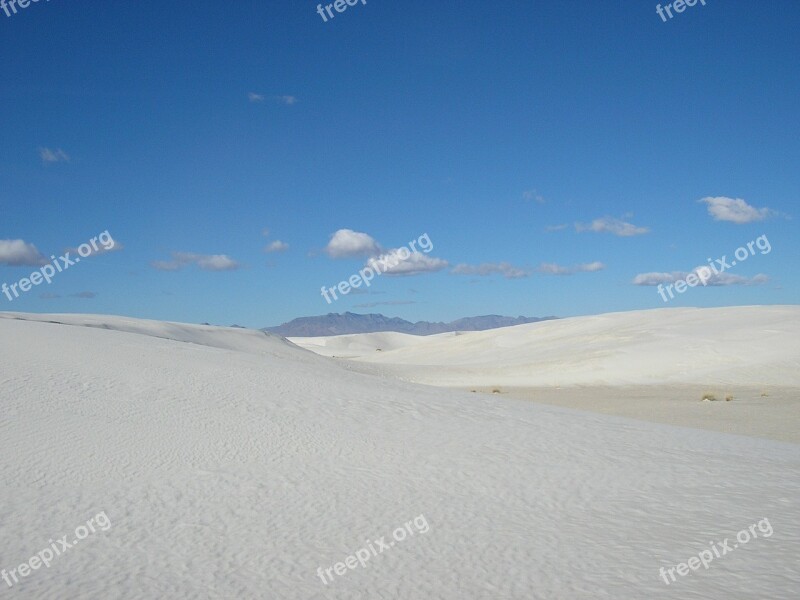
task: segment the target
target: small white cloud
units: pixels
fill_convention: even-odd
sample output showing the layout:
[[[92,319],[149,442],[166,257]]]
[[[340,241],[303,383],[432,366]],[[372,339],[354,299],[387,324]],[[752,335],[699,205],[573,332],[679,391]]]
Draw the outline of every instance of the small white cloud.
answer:
[[[52,150],[49,148],[44,147],[39,149],[40,159],[45,163],[68,162],[70,161],[70,157],[61,149]]]
[[[577,270],[580,272],[596,272],[605,269],[605,265],[601,262],[597,261],[589,263],[585,263],[577,266]]]
[[[375,256],[381,252],[381,248],[377,241],[366,233],[354,231],[350,229],[340,229],[334,233],[324,251],[329,257],[337,259],[354,257]]]
[[[536,271],[541,274],[548,275],[572,275],[576,273],[587,272],[596,272],[605,269],[605,266],[602,262],[596,261],[595,262],[587,263],[571,266],[563,266],[553,263],[543,263],[538,267]]]
[[[0,265],[9,266],[41,266],[48,262],[33,244],[27,243],[23,240],[19,239],[13,240],[4,240],[0,239]]]
[[[698,201],[707,205],[708,212],[716,221],[725,221],[740,224],[749,223],[764,220],[775,213],[770,208],[756,208],[748,204],[742,199],[733,199],[725,197],[707,197]]]
[[[279,240],[275,240],[265,247],[264,251],[268,253],[272,253],[281,252],[287,251],[289,248],[289,244]]]
[[[269,237],[270,233],[270,232],[269,228],[264,228],[262,231],[262,235],[265,237]]]
[[[414,275],[429,272],[436,272],[445,268],[450,264],[445,260],[431,257],[417,251],[412,252],[406,247],[397,249],[393,249],[379,256],[371,258],[367,261],[366,266],[387,275]]]
[[[575,228],[577,232],[589,231],[601,233],[610,233],[617,236],[623,237],[627,237],[646,234],[651,230],[649,228],[636,226],[623,220],[610,217],[603,217],[594,220],[589,224],[576,223]]]
[[[90,248],[91,252],[83,257],[85,258],[100,255],[110,252],[116,252],[124,249],[124,245],[120,242],[109,238],[109,241],[104,245],[101,240],[99,243],[96,242],[98,246],[97,250],[89,243],[84,244],[84,246]],[[70,248],[65,248],[65,252],[68,252],[72,254],[79,254],[78,248]],[[113,245],[110,244],[113,240]]]
[[[229,271],[238,269],[242,266],[238,262],[226,255],[203,255],[194,253],[178,252],[172,252],[173,261],[154,261],[150,264],[154,269],[165,271],[177,271],[189,265],[194,264],[203,270],[210,271]]]
[[[264,101],[264,96],[260,94],[253,92],[249,92],[248,94],[248,98],[250,102],[255,103],[259,103]]]
[[[196,259],[196,263],[198,267],[204,270],[215,271],[222,271],[235,270],[240,267],[239,263],[226,255],[211,255],[207,256],[201,256]]]
[[[547,226],[545,229],[546,232],[550,232],[561,231],[567,228],[569,224],[561,224],[557,225]]]
[[[669,273],[665,272],[649,272],[647,273],[637,274],[632,281],[632,285],[643,286],[656,286],[660,284],[672,283],[684,278],[687,273],[685,272],[673,272]]]
[[[277,96],[278,101],[285,105],[289,106],[294,105],[298,101],[295,96],[287,95],[283,95],[281,96]]]
[[[478,265],[471,265],[463,263],[456,265],[451,271],[452,274],[465,275],[489,276],[495,274],[499,274],[508,279],[515,279],[528,277],[531,273],[529,270],[516,267],[507,262],[501,262],[499,263],[485,263]]]
[[[693,274],[701,280],[705,279],[707,286],[760,285],[769,282],[769,277],[764,274],[758,274],[750,278],[725,272],[714,274],[708,266],[699,266],[688,272],[679,271],[667,272],[654,272],[639,274],[635,276],[631,283],[638,286],[654,286],[672,284],[680,280],[686,280],[688,275]]]

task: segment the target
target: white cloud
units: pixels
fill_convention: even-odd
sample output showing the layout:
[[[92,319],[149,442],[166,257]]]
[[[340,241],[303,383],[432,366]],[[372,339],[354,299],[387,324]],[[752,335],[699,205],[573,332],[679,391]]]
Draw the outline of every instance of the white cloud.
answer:
[[[763,284],[769,281],[769,277],[764,274],[758,274],[751,278],[724,272],[714,274],[712,271],[709,277],[710,268],[707,266],[699,266],[688,272],[677,271],[669,272],[654,272],[639,274],[635,276],[631,283],[638,286],[653,286],[671,284],[679,280],[686,280],[688,275],[693,274],[702,281],[705,277],[707,286],[758,285]]]
[[[329,257],[337,259],[342,258],[373,256],[377,255],[381,252],[381,248],[374,238],[365,233],[355,231],[348,229],[340,229],[333,234],[328,244],[324,250]]]
[[[260,94],[254,92],[250,92],[249,91],[248,96],[249,101],[255,103],[259,103],[264,101],[264,96]]]
[[[226,255],[210,255],[206,256],[200,256],[195,259],[197,266],[204,270],[215,271],[235,270],[240,267],[239,263]]]
[[[39,149],[40,159],[45,163],[66,162],[70,162],[70,157],[61,149],[52,150],[49,148],[44,147]]]
[[[605,265],[601,262],[597,261],[593,261],[595,262],[581,264],[576,266],[577,272],[594,272],[599,271],[605,269]]]
[[[293,105],[298,101],[296,97],[289,95],[283,95],[277,97],[278,101],[284,104],[289,106]]]
[[[275,240],[265,247],[264,251],[268,253],[283,252],[289,249],[289,244],[279,240]]]
[[[19,239],[15,240],[0,240],[0,265],[11,266],[40,266],[46,264],[47,261],[34,245],[27,243],[24,240]]]
[[[465,275],[489,276],[495,274],[499,274],[508,279],[515,279],[528,277],[531,274],[529,270],[516,267],[507,262],[501,262],[499,263],[485,263],[478,265],[471,265],[463,263],[456,265],[451,271],[452,274]]]
[[[589,231],[603,233],[610,233],[617,236],[626,237],[645,234],[649,232],[650,228],[636,226],[623,220],[610,217],[604,217],[593,220],[590,224],[575,223],[575,228],[577,232]]]
[[[656,286],[660,284],[673,283],[681,279],[684,279],[688,273],[675,271],[670,273],[664,272],[652,272],[637,274],[632,281],[632,285],[643,286]]]
[[[775,213],[768,208],[756,208],[748,204],[742,199],[733,199],[725,197],[707,197],[698,201],[707,204],[708,213],[717,221],[725,221],[739,224],[743,224],[763,220]]]
[[[557,225],[547,226],[545,229],[546,232],[550,232],[559,231],[566,229],[568,226],[568,224],[561,224]]]
[[[91,249],[91,252],[84,257],[87,258],[92,256],[101,255],[109,252],[113,252],[120,251],[124,249],[124,245],[120,242],[114,241],[114,245],[107,249],[102,243],[102,242],[98,244],[98,248],[96,251],[89,243],[85,244]],[[79,254],[78,248],[66,248],[64,252],[68,252],[72,254]]]
[[[347,229],[340,229],[332,235],[330,240],[324,251],[329,257],[337,259],[341,258],[368,257],[365,266],[383,274],[400,276],[439,271],[448,267],[449,263],[445,260],[431,257],[417,250],[413,251],[407,247],[384,250],[378,242],[368,234]],[[427,250],[433,249],[431,245]]]
[[[241,264],[226,255],[203,255],[194,253],[178,252],[172,252],[173,261],[154,261],[150,264],[154,269],[165,271],[177,271],[189,265],[193,264],[197,265],[200,269],[210,271],[226,271],[235,270],[241,267]]]
[[[582,272],[596,272],[605,269],[605,266],[602,262],[596,261],[595,262],[580,264],[572,266],[563,266],[553,263],[543,263],[535,270],[539,273],[545,275],[571,275]]]
[[[387,275],[412,275],[429,272],[436,272],[446,268],[450,264],[445,260],[431,257],[418,251],[411,252],[408,248],[394,249],[368,260],[366,266]]]

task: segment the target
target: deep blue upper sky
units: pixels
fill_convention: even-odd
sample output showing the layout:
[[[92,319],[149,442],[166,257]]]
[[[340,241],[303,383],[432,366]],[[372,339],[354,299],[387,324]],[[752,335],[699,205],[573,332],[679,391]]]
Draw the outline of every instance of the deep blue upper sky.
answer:
[[[592,2],[367,0],[324,22],[311,1],[157,2],[50,0],[0,14],[0,283],[18,283],[41,263],[108,230],[123,249],[90,258],[10,301],[0,294],[0,311],[110,313],[169,320],[266,326],[299,316],[343,311],[378,312],[410,319],[447,320],[473,314],[573,315],[666,306],[653,284],[675,279],[764,235],[773,249],[732,267],[707,287],[690,288],[668,306],[797,303],[799,290],[797,210],[800,193],[800,3],[793,1],[706,0],[663,22],[653,1]],[[373,239],[384,250],[399,248],[427,232],[434,246],[414,274],[377,276],[368,293],[351,293],[329,305],[319,293],[361,270],[369,252],[357,257],[360,241]],[[342,244],[327,244],[341,228],[369,235],[339,234]]]

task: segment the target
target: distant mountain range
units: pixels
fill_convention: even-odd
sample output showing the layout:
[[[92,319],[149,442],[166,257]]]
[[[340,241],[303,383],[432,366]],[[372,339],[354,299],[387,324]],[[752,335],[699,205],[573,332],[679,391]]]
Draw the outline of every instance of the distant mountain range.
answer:
[[[555,316],[541,317],[510,317],[491,315],[463,318],[449,323],[420,321],[415,323],[399,318],[390,318],[380,314],[359,314],[347,312],[342,314],[332,313],[319,316],[298,318],[279,326],[264,328],[263,331],[287,337],[309,337],[390,331],[418,335],[430,335],[455,331],[479,331],[555,319]]]

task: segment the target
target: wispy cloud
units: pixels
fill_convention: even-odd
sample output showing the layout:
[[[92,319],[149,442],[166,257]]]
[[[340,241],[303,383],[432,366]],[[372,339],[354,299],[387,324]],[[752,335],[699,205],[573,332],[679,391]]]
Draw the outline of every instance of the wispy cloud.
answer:
[[[289,244],[279,240],[275,240],[269,244],[265,247],[264,251],[268,253],[274,253],[287,251],[289,248]]]
[[[96,297],[98,293],[89,291],[83,291],[85,292],[81,292],[74,294],[69,295],[72,297],[83,299],[92,299]]]
[[[46,264],[47,260],[38,250],[35,245],[28,243],[21,239],[11,240],[4,240],[0,239],[0,265],[9,266],[40,266]]]
[[[274,96],[269,96],[279,103],[287,106],[291,106],[297,103],[298,101],[297,97],[290,95],[278,95]],[[267,97],[262,94],[254,92],[248,92],[248,100],[252,103],[263,103]]]
[[[568,224],[561,224],[557,225],[553,225],[545,227],[545,231],[548,232],[562,231],[568,227]]]
[[[715,220],[742,224],[761,221],[778,213],[768,208],[756,208],[750,205],[742,199],[735,199],[724,197],[705,197],[698,201],[707,205],[708,214]]]
[[[451,270],[451,274],[464,275],[491,276],[489,275],[499,274],[508,279],[516,279],[528,277],[532,274],[530,270],[516,267],[507,262],[500,262],[498,263],[483,263],[479,265],[471,265],[463,263],[457,265]]]
[[[608,233],[622,237],[627,237],[646,234],[650,232],[650,228],[637,226],[623,220],[607,216],[593,220],[590,224],[576,223],[574,228],[579,232],[588,231],[602,233]]]
[[[124,249],[124,245],[120,242],[113,240],[114,242],[113,246],[107,247],[99,243],[97,250],[88,244],[83,245],[91,249],[90,254],[85,254],[84,258],[101,255],[107,253],[120,251]],[[79,254],[78,248],[68,247],[63,251],[73,254]]]
[[[546,202],[545,198],[535,190],[527,190],[522,193],[523,200],[536,202],[538,204],[545,204]]]
[[[710,269],[706,266],[695,267],[691,272],[676,271],[670,272],[654,272],[639,274],[635,276],[631,283],[637,286],[655,286],[674,283],[680,280],[686,280],[688,275],[693,274],[698,277],[702,282],[705,278],[706,285],[713,286],[720,286],[743,285],[747,286],[763,284],[769,282],[769,277],[764,274],[758,274],[750,278],[725,272],[708,275]]]
[[[42,161],[45,163],[70,162],[70,157],[63,150],[59,148],[55,150],[45,147],[39,148],[39,154]]]
[[[178,271],[185,267],[193,264],[206,271],[232,271],[240,268],[241,264],[226,255],[205,255],[193,253],[181,252],[172,252],[172,260],[168,261],[154,261],[150,264],[154,269],[165,271]]]
[[[563,266],[553,263],[541,263],[536,272],[545,275],[571,275],[584,272],[596,272],[605,269],[605,266],[602,262],[596,261],[594,262],[581,264],[570,266]]]
[[[62,297],[58,294],[48,292],[44,292],[39,295],[39,298],[44,300],[61,298]]]

